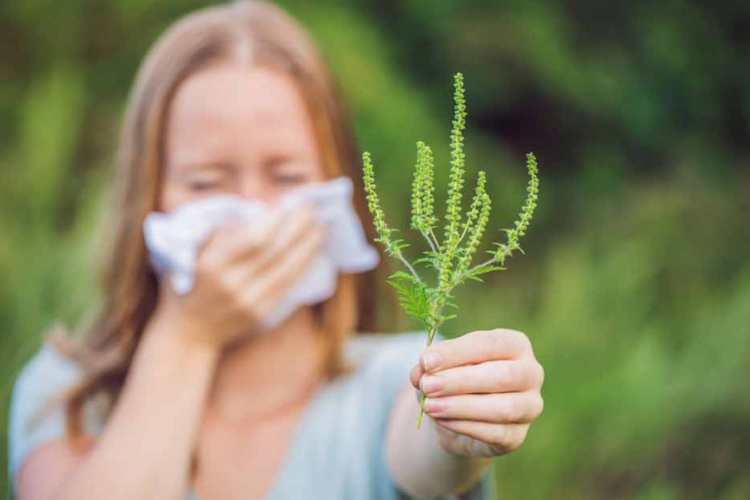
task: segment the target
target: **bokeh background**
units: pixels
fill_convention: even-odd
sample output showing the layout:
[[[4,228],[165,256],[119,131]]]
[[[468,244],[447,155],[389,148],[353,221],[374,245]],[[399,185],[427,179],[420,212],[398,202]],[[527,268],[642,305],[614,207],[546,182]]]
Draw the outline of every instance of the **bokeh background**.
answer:
[[[534,151],[540,163],[541,191],[538,212],[523,245],[527,255],[511,258],[508,272],[488,274],[484,284],[471,281],[457,292],[459,318],[446,324],[447,336],[504,325],[527,332],[546,371],[545,410],[520,450],[495,462],[499,499],[750,499],[750,264],[748,214],[750,202],[750,11],[742,2],[670,0],[647,2],[448,0],[290,0],[279,2],[311,31],[340,80],[353,115],[361,148],[373,152],[386,215],[395,227],[408,227],[410,177],[417,139],[426,141],[436,151],[438,210],[447,184],[453,73],[464,72],[468,102],[467,190],[472,189],[477,169],[486,169],[493,206],[490,228],[509,226],[525,197],[524,153]],[[176,17],[209,3],[195,0],[23,0],[1,0],[0,15],[0,468],[6,471],[7,405],[15,375],[38,346],[41,334],[56,320],[75,330],[96,300],[94,265],[123,104],[141,59],[158,34]],[[418,328],[404,316],[401,329]],[[1,474],[0,491],[7,489],[7,478]]]

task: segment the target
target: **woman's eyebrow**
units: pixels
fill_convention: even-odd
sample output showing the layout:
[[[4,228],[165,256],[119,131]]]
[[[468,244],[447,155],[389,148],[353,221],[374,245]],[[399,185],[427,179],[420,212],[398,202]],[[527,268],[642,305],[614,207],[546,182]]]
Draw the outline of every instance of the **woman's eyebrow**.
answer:
[[[288,153],[277,153],[270,155],[263,160],[263,165],[270,168],[274,168],[287,161],[292,160],[296,157],[292,154]]]
[[[309,157],[303,153],[298,154],[292,153],[278,153],[270,156],[263,160],[262,165],[265,168],[269,171],[282,170],[290,170],[295,171],[301,169],[306,169],[308,165],[316,163],[318,160],[313,157]]]
[[[220,170],[232,172],[234,169],[233,165],[229,162],[223,161],[209,160],[207,161],[187,161],[178,165],[178,169],[183,173],[189,173],[202,170]]]

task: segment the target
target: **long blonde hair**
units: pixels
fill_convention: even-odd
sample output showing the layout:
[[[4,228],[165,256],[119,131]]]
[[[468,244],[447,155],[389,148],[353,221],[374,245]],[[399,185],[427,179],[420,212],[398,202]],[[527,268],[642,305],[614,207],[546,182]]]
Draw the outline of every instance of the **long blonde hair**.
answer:
[[[200,68],[219,59],[231,57],[236,50],[251,49],[255,61],[291,76],[301,92],[313,123],[327,179],[346,174],[354,181],[354,205],[371,242],[375,235],[366,208],[357,149],[338,86],[313,42],[302,27],[281,9],[263,0],[248,0],[199,10],[179,20],[164,32],[151,49],[140,68],[128,100],[117,161],[111,245],[102,270],[103,299],[101,308],[78,342],[63,332],[53,332],[50,339],[57,348],[76,361],[82,369],[83,377],[64,396],[68,433],[75,436],[82,432],[83,407],[92,396],[104,393],[110,409],[118,397],[142,334],[157,304],[158,281],[149,260],[142,233],[142,223],[147,214],[155,209],[164,173],[164,133],[170,102],[179,84]],[[378,270],[358,275],[340,275],[336,292],[331,298],[315,307],[321,330],[329,342],[326,376],[331,379],[342,372],[342,345],[351,332],[376,331],[376,296],[384,291],[379,288],[386,266],[381,265]],[[389,306],[396,310],[390,295]]]

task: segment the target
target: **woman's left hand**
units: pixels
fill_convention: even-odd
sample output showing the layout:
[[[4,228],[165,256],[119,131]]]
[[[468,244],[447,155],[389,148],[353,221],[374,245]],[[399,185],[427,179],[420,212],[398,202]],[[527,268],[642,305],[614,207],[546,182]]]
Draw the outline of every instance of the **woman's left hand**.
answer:
[[[504,329],[475,331],[456,338],[434,343],[423,350],[418,364],[413,367],[410,374],[411,384],[425,394],[425,411],[436,423],[441,445],[445,450],[456,455],[478,457],[489,457],[505,454],[519,447],[525,439],[530,425],[542,412],[543,402],[540,392],[545,372],[534,356],[530,341],[522,332]]]

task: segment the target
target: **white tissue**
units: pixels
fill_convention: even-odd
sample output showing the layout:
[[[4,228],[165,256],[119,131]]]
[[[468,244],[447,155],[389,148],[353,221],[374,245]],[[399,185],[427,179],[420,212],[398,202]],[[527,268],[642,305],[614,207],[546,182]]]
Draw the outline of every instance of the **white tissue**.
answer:
[[[367,241],[359,219],[352,205],[352,181],[343,176],[325,182],[305,185],[287,193],[278,201],[285,211],[311,200],[317,201],[319,219],[326,224],[326,238],[324,248],[305,273],[293,284],[280,304],[261,324],[262,331],[266,331],[278,325],[301,305],[319,303],[332,296],[335,291],[337,272],[352,273],[362,272],[375,268],[380,260],[377,252]],[[268,204],[260,200],[247,200],[238,195],[226,194],[214,196],[183,204],[169,213],[153,212],[146,217],[143,227],[145,240],[154,268],[160,276],[169,275],[172,287],[177,294],[186,294],[193,288],[196,256],[201,245],[215,229],[231,221],[243,220],[251,224],[256,218],[263,217],[269,208]]]

